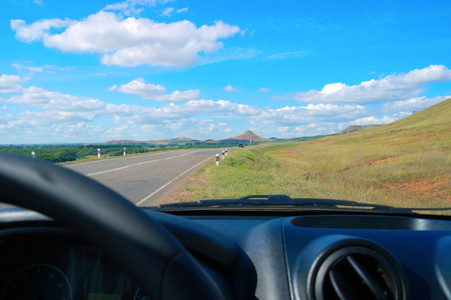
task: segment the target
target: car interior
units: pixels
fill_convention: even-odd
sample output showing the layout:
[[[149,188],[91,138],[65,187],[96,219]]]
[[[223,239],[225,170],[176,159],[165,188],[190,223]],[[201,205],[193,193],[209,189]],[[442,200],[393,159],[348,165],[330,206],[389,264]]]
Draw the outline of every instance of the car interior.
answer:
[[[2,153],[0,157],[0,179],[1,201],[18,207],[7,208],[0,211],[1,299],[26,299],[28,291],[32,290],[36,299],[447,299],[451,298],[451,261],[448,256],[451,249],[451,223],[447,216],[434,216],[399,210],[365,208],[342,208],[329,204],[323,207],[308,206],[302,209],[242,209],[193,207],[181,210],[170,206],[151,209],[139,208],[108,188],[84,176],[54,164],[20,156]]]

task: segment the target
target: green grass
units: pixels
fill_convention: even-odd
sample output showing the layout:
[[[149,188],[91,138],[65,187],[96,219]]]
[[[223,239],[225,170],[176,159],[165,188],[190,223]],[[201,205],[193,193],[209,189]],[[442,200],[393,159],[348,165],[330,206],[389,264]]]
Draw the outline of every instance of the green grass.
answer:
[[[252,194],[285,194],[294,197],[311,197],[355,200],[363,202],[414,207],[434,206],[438,207],[451,206],[450,180],[451,162],[451,99],[393,123],[366,131],[326,137],[318,140],[267,147],[240,149],[229,153],[228,157],[218,167],[213,164],[207,165],[187,189],[176,201],[192,201],[200,199],[234,198]]]

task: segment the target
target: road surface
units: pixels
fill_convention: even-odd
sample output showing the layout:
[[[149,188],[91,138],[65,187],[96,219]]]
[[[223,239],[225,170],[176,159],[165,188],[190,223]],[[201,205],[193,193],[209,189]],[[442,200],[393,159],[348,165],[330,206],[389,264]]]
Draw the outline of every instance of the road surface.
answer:
[[[83,174],[106,185],[122,195],[129,200],[139,206],[149,206],[176,183],[189,173],[208,161],[214,161],[216,153],[220,153],[222,149],[191,149],[187,150],[178,150],[146,155],[125,157],[87,162],[69,165],[64,166]]]

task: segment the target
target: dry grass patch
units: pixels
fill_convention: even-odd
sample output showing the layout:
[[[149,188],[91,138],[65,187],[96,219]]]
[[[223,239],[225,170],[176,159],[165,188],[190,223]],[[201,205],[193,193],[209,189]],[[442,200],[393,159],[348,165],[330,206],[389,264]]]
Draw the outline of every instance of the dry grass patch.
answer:
[[[293,197],[302,197],[344,199],[403,207],[438,207],[451,206],[450,192],[451,148],[451,99],[402,120],[370,130],[329,137],[311,141],[267,147],[242,149],[231,152],[225,161],[218,167],[213,164],[206,166],[203,176],[186,185],[182,200],[187,201],[206,199],[234,198],[255,194],[284,194]]]

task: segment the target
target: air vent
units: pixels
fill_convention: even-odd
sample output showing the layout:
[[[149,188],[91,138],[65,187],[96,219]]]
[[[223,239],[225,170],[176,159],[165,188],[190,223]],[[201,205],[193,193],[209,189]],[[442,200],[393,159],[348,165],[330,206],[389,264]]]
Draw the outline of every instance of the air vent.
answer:
[[[355,299],[404,299],[404,291],[401,276],[394,264],[378,252],[367,247],[359,246],[349,246],[337,250],[326,257],[317,270],[314,282],[314,295],[316,300],[344,299],[348,300]]]

